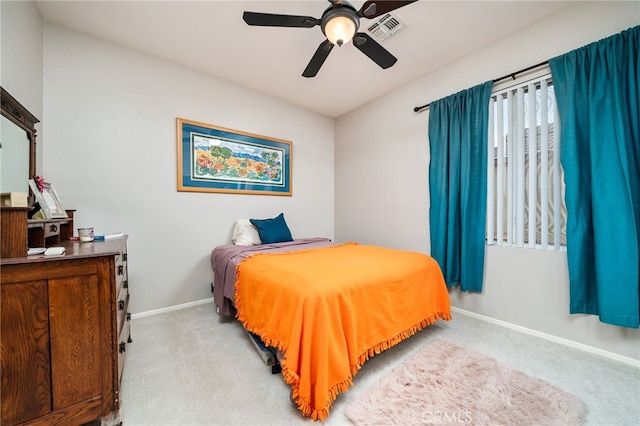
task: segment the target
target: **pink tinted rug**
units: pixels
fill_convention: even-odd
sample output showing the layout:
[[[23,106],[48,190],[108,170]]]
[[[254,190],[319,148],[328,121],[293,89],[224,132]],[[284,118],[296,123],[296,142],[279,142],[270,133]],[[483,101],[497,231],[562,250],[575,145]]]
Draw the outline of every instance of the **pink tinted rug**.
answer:
[[[560,426],[583,425],[587,410],[582,400],[548,383],[502,365],[497,361],[482,354],[443,340],[437,340],[430,343],[423,349],[381,379],[347,408],[346,415],[356,425],[510,425],[518,426],[535,425],[556,425]]]

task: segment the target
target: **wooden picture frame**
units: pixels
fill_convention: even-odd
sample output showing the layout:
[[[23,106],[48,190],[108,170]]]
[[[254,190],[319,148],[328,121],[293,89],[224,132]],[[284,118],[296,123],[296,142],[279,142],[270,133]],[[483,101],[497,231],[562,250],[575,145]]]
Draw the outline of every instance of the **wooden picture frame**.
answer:
[[[65,209],[64,209],[57,193],[51,184],[47,182],[42,182],[42,192],[40,189],[34,179],[30,179],[29,184],[32,191],[44,214],[46,219],[61,218],[67,218],[68,216]]]
[[[292,142],[280,139],[245,132],[189,120],[177,117],[177,191],[228,193],[292,196],[291,155]]]

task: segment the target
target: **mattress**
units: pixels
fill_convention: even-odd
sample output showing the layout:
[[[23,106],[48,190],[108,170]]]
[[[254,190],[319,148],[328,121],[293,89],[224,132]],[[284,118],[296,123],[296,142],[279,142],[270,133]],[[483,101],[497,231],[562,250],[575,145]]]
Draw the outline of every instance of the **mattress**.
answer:
[[[275,253],[324,247],[334,246],[337,244],[326,238],[314,237],[316,238],[303,238],[287,242],[246,246],[232,245],[228,244],[215,247],[211,254],[211,263],[213,271],[214,287],[213,291],[218,313],[223,316],[232,316],[234,311],[232,307],[235,293],[236,273],[236,269],[239,263],[250,256],[263,253]]]
[[[211,254],[218,286],[222,286],[215,303],[224,316],[224,303],[234,300],[238,319],[248,331],[258,336],[266,346],[276,348],[282,356],[280,360],[284,380],[292,387],[292,399],[302,414],[317,420],[325,419],[335,398],[353,384],[352,379],[367,359],[407,338],[436,321],[451,319],[448,293],[441,270],[433,258],[421,253],[348,243],[339,245],[320,238],[315,241],[280,243],[274,247],[224,248]]]

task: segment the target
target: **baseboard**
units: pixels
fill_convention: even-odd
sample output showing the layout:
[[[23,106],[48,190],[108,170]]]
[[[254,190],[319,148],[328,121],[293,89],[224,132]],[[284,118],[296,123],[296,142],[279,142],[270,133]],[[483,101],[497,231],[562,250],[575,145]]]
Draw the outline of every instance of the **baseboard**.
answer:
[[[209,303],[213,303],[213,297],[209,298],[168,307],[139,313],[131,315],[132,319],[150,316],[164,313],[168,312],[187,308],[195,306]]]
[[[614,360],[618,361],[636,368],[640,368],[640,361],[614,353],[570,340],[507,322],[452,306],[451,310],[458,313],[469,316],[491,323],[551,341],[568,346]]]
[[[636,368],[640,368],[640,361],[614,353],[606,351],[570,340],[531,329],[466,310],[452,306],[451,310],[458,313],[469,316],[491,323],[551,341],[611,359],[631,366]],[[209,303],[213,303],[213,298],[208,298],[196,301],[140,313],[132,314],[132,319],[155,315]]]

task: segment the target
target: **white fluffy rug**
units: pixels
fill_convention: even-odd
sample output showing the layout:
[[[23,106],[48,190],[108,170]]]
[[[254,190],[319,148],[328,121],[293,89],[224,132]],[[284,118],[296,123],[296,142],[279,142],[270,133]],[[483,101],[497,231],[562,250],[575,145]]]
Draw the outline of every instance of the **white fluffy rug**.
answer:
[[[502,365],[497,361],[482,354],[442,340],[435,340],[380,380],[346,409],[346,416],[357,425],[472,425],[476,426],[495,425],[505,426],[548,425],[566,426],[584,424],[587,409],[581,400],[548,383]]]

